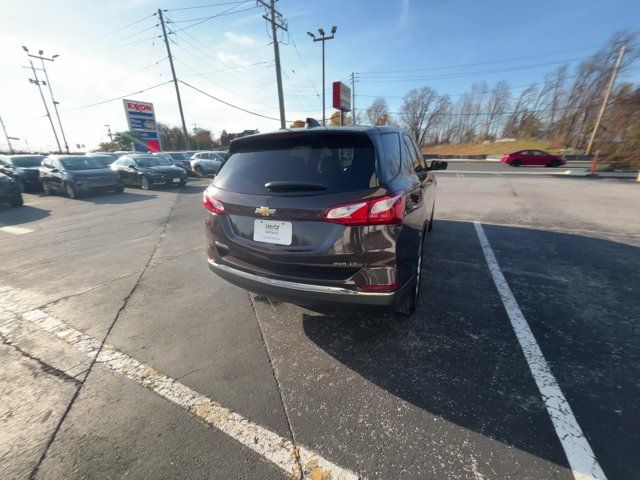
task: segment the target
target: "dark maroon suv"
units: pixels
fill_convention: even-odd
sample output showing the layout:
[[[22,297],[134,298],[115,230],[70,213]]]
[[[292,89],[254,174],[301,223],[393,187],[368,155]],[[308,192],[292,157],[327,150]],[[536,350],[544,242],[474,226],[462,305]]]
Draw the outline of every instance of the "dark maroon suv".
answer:
[[[433,217],[436,183],[432,170],[447,168],[446,162],[434,162],[428,167],[414,141],[398,127],[317,127],[287,130],[241,138],[232,142],[227,159],[203,196],[204,205],[210,214],[206,221],[209,267],[221,277],[248,290],[303,305],[338,304],[388,306],[408,314],[414,310],[418,293],[423,243]]]

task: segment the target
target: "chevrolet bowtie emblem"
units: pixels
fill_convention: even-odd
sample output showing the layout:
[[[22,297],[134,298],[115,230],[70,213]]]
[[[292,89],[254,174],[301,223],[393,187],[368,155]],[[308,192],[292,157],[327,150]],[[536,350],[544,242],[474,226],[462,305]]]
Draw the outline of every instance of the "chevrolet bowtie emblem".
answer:
[[[276,209],[271,209],[267,207],[263,206],[259,206],[261,207],[256,208],[255,213],[264,216],[268,216],[274,214],[276,211]]]

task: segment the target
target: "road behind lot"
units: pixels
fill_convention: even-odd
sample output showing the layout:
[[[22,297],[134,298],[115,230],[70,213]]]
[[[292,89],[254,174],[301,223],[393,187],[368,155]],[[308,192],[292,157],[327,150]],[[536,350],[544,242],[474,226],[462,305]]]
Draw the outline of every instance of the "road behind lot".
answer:
[[[469,176],[463,174],[439,176],[436,222],[425,251],[422,296],[417,313],[405,320],[378,312],[317,312],[249,294],[218,279],[206,268],[200,194],[208,182],[198,179],[179,191],[128,189],[124,194],[99,196],[76,200],[27,194],[23,209],[0,209],[0,386],[0,460],[4,478],[266,478],[287,478],[281,456],[289,443],[305,447],[313,459],[294,458],[310,478],[349,478],[350,471],[365,478],[574,479],[564,451],[491,276],[473,222],[481,222],[504,275],[599,465],[609,479],[639,478],[640,416],[636,403],[640,395],[640,304],[636,289],[640,283],[640,233],[637,210],[640,200],[639,185],[629,181],[538,176]],[[158,372],[139,381],[139,368],[120,368],[81,351],[89,337],[170,377],[166,384]],[[241,421],[225,413],[208,415],[174,392],[177,385],[240,414]],[[278,439],[271,452],[265,446],[261,426]],[[54,322],[63,322],[54,336]]]

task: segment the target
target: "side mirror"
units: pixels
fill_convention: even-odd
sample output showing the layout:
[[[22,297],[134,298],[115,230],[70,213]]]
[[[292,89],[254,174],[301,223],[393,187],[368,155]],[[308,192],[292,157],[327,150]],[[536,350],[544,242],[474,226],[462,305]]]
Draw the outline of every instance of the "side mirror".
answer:
[[[434,160],[431,163],[430,169],[433,170],[446,170],[448,166],[448,162],[444,161]]]
[[[57,168],[53,168],[49,171],[52,173],[59,173],[59,170]]]
[[[128,169],[133,171],[137,171],[138,170],[136,166],[132,165],[128,166]]]

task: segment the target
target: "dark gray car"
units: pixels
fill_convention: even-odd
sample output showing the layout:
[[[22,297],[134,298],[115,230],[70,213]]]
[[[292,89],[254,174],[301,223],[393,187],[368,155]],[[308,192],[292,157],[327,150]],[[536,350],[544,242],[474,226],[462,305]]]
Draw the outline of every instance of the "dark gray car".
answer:
[[[0,155],[0,172],[14,178],[22,191],[40,187],[39,176],[39,168],[45,155],[27,154],[21,154],[19,155]]]
[[[7,175],[0,173],[0,203],[7,203],[13,206],[18,207],[23,205],[23,200],[22,196],[21,191],[16,181],[11,177]]]
[[[127,155],[120,158],[111,164],[111,169],[119,175],[123,183],[128,186],[139,186],[143,189],[147,190],[155,186],[184,186],[188,181],[187,173],[181,168],[177,166],[167,164],[167,161],[157,155],[147,154],[138,154],[136,155]]]
[[[72,199],[86,193],[100,191],[114,191],[119,194],[125,189],[117,174],[98,160],[90,156],[56,155],[50,155],[43,160],[39,173],[44,193],[48,195],[54,192],[66,193]]]
[[[249,136],[233,141],[224,165],[202,198],[209,213],[206,222],[209,266],[214,272],[231,282],[252,291],[301,304],[350,304],[394,307],[404,313],[412,313],[418,296],[423,244],[433,218],[436,182],[433,170],[446,168],[446,162],[434,162],[428,167],[414,141],[398,127],[316,127]]]

